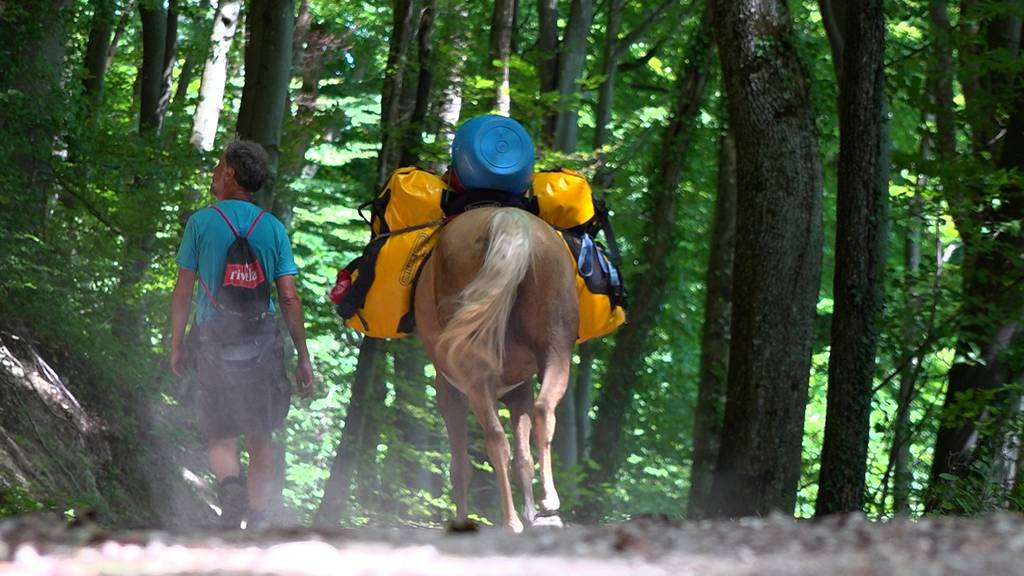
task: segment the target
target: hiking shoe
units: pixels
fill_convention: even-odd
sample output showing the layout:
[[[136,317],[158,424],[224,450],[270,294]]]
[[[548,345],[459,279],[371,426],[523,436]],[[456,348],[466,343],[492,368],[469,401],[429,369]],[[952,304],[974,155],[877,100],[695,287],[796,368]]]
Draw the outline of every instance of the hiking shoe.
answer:
[[[219,503],[221,507],[220,526],[225,529],[239,529],[242,520],[247,510],[247,490],[245,484],[235,475],[224,479],[220,484],[217,491]]]

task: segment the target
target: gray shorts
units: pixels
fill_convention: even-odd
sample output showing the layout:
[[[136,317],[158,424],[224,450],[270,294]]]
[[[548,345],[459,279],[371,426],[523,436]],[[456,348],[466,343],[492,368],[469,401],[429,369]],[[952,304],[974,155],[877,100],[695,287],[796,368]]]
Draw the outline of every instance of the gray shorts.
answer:
[[[216,333],[215,319],[199,326],[195,357],[198,388],[197,402],[200,428],[208,439],[231,438],[247,433],[267,433],[281,426],[289,410],[291,387],[285,368],[283,340],[275,320],[269,317],[247,334],[226,341]]]

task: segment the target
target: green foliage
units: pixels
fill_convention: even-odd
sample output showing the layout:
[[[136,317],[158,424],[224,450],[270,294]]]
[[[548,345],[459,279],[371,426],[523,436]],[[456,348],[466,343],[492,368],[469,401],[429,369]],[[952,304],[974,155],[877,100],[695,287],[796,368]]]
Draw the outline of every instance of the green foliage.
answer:
[[[46,509],[47,505],[37,500],[33,497],[23,488],[19,486],[7,487],[0,490],[0,517],[7,517],[14,516],[30,512],[37,512]]]

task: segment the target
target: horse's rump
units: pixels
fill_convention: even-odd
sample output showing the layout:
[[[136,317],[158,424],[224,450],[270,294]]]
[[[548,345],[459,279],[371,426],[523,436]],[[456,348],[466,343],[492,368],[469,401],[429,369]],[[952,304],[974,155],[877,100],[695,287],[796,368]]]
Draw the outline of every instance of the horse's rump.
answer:
[[[478,362],[489,370],[501,373],[510,344],[530,345],[552,333],[559,334],[565,330],[549,328],[549,324],[572,326],[570,337],[574,339],[577,319],[576,298],[572,267],[561,241],[549,226],[523,210],[509,208],[472,210],[458,217],[445,228],[429,264],[434,266],[435,302],[439,304],[438,333],[434,354],[441,357],[449,369],[468,361]],[[509,335],[526,342],[507,342]]]

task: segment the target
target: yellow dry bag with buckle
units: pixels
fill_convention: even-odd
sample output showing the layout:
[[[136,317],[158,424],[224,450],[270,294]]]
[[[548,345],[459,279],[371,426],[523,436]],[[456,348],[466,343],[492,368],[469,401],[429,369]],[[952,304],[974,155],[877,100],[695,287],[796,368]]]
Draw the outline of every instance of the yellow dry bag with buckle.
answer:
[[[536,172],[531,183],[531,194],[535,200],[538,217],[559,229],[570,229],[585,225],[593,221],[596,215],[595,203],[591,187],[585,178],[577,172],[566,169]]]
[[[368,336],[379,338],[403,337],[413,330],[412,302],[414,284],[424,260],[435,244],[438,230],[444,220],[440,202],[446,185],[437,176],[414,167],[404,167],[393,172],[378,197],[359,208],[371,207],[370,225],[373,237],[360,256],[339,273],[338,284],[342,284],[344,274],[350,284],[340,290],[337,298],[331,294],[346,325]]]
[[[590,185],[580,173],[566,169],[535,172],[531,185],[531,203],[538,216],[559,230],[576,267],[576,282],[579,301],[579,315],[578,342],[606,335],[625,322],[625,294],[618,265],[619,257],[607,211],[601,203],[595,199]],[[597,234],[602,232],[609,245],[608,250],[595,240]]]

